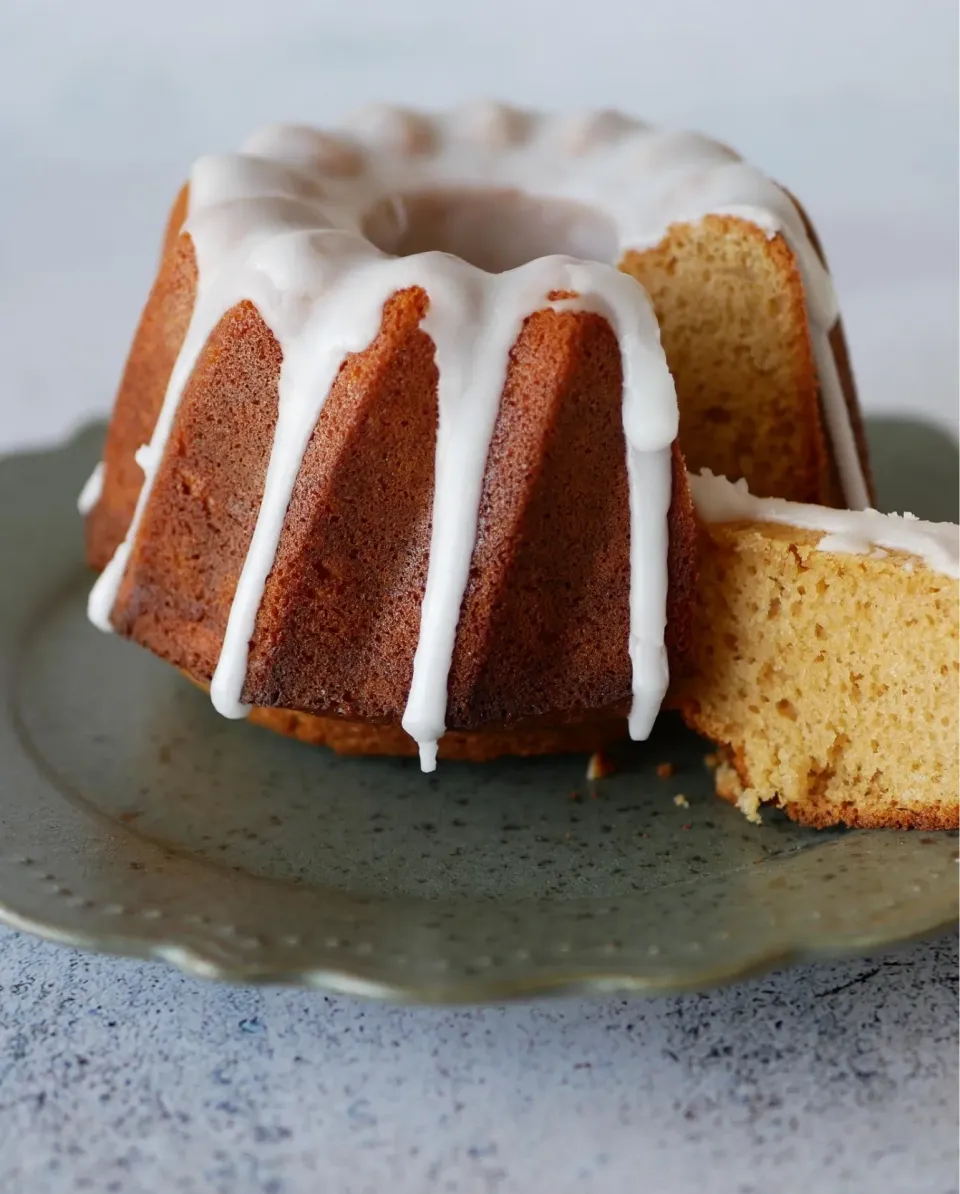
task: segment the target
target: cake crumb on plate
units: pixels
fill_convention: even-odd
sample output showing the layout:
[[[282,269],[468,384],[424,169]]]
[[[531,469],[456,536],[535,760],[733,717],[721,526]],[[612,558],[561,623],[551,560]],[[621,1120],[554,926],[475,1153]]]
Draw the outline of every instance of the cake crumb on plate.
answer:
[[[607,777],[615,772],[616,768],[609,758],[604,752],[600,751],[593,754],[590,758],[586,774],[587,781],[591,781]]]

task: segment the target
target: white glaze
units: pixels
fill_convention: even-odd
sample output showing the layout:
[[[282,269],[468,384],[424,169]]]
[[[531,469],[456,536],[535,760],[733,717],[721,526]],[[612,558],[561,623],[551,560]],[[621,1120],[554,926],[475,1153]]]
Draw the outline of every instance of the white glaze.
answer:
[[[699,517],[709,523],[741,521],[770,522],[824,534],[817,546],[819,550],[832,553],[865,555],[884,559],[891,550],[921,560],[930,570],[952,577],[960,577],[960,528],[955,524],[925,522],[910,514],[884,514],[872,509],[853,511],[790,502],[781,499],[759,498],[751,495],[744,480],[733,482],[705,470],[699,475],[690,475],[689,480],[692,497]]]
[[[77,509],[82,516],[89,514],[99,501],[102,493],[104,477],[104,464],[101,460],[95,467],[82,488],[77,500]]]
[[[195,309],[150,443],[137,455],[146,476],[126,538],[90,594],[89,617],[105,630],[184,388],[207,338],[226,311],[245,298],[254,303],[282,348],[279,412],[263,502],[232,607],[221,657],[210,688],[216,707],[227,716],[241,716],[249,643],[304,450],[345,354],[363,350],[376,335],[384,302],[398,289],[420,285],[431,299],[424,327],[434,341],[439,375],[439,420],[431,549],[411,691],[403,723],[420,745],[423,766],[431,769],[444,724],[447,680],[475,537],[480,488],[511,347],[527,314],[548,306],[602,312],[620,340],[624,372],[624,418],[631,514],[630,650],[634,696],[630,733],[646,737],[666,688],[665,625],[670,449],[677,427],[676,399],[652,311],[641,286],[615,268],[627,251],[656,245],[671,225],[716,213],[737,215],[789,241],[803,277],[825,408],[849,502],[865,505],[866,493],[827,336],[838,314],[832,286],[794,206],[784,192],[726,148],[696,134],[666,134],[609,112],[558,120],[490,104],[433,117],[382,106],[367,110],[336,134],[295,126],[275,126],[256,133],[239,154],[202,158],[192,171],[187,226],[196,251],[199,281]],[[429,252],[396,259],[373,245],[365,234],[370,214],[388,203],[399,236],[404,231],[405,197],[457,188],[511,191],[589,206],[613,225],[615,250],[606,262],[547,255],[503,273],[486,273],[453,255]],[[549,303],[551,291],[572,291],[578,297]]]

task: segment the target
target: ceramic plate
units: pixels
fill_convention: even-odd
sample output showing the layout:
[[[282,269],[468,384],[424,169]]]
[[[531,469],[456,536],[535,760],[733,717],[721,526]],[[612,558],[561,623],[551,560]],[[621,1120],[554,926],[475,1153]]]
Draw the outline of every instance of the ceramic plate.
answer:
[[[246,981],[282,981],[399,1000],[477,1000],[564,990],[664,992],[711,985],[789,960],[864,950],[933,930],[956,917],[957,846],[953,835],[807,831],[772,813],[757,827],[712,796],[706,743],[666,720],[648,746],[623,750],[615,776],[587,784],[583,757],[478,765],[447,763],[427,778],[412,761],[343,759],[216,716],[204,695],[148,653],[90,628],[83,613],[88,585],[74,498],[98,454],[103,428],[90,428],[58,452],[8,458],[0,466],[0,916],[11,925],[76,945],[167,960],[195,974]],[[885,503],[934,517],[954,517],[958,461],[950,441],[923,427],[888,423],[871,427]],[[662,761],[676,766],[671,779],[657,778]]]

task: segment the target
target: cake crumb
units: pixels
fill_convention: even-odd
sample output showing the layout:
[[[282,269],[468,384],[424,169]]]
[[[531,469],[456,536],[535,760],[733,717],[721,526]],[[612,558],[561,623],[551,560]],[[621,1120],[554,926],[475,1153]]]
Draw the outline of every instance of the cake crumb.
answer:
[[[704,757],[704,763],[707,769],[711,771],[716,771],[719,766],[721,761],[720,756],[716,753],[707,753]]]
[[[737,795],[736,806],[744,815],[749,822],[757,825],[762,824],[762,818],[760,812],[760,807],[762,803],[762,795],[756,788],[745,788]]]
[[[677,807],[688,808],[690,807],[687,797],[683,794],[678,794],[673,797],[673,802]]]
[[[605,753],[601,751],[593,754],[589,761],[586,775],[587,781],[602,779],[616,772],[616,768]]]
[[[673,776],[676,769],[674,764],[670,762],[664,762],[657,765],[656,770],[657,776],[662,779],[667,779]]]

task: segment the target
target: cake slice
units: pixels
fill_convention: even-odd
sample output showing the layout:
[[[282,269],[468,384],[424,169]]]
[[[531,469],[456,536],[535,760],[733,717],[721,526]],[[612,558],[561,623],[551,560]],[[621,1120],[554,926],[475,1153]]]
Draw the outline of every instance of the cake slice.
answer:
[[[722,746],[716,790],[755,821],[763,804],[780,806],[793,820],[806,825],[940,829],[956,827],[958,820],[958,680],[958,527],[869,511],[849,512],[750,496],[745,486],[707,473],[689,478],[695,505],[704,527],[691,671],[674,682],[670,700],[690,726]]]

